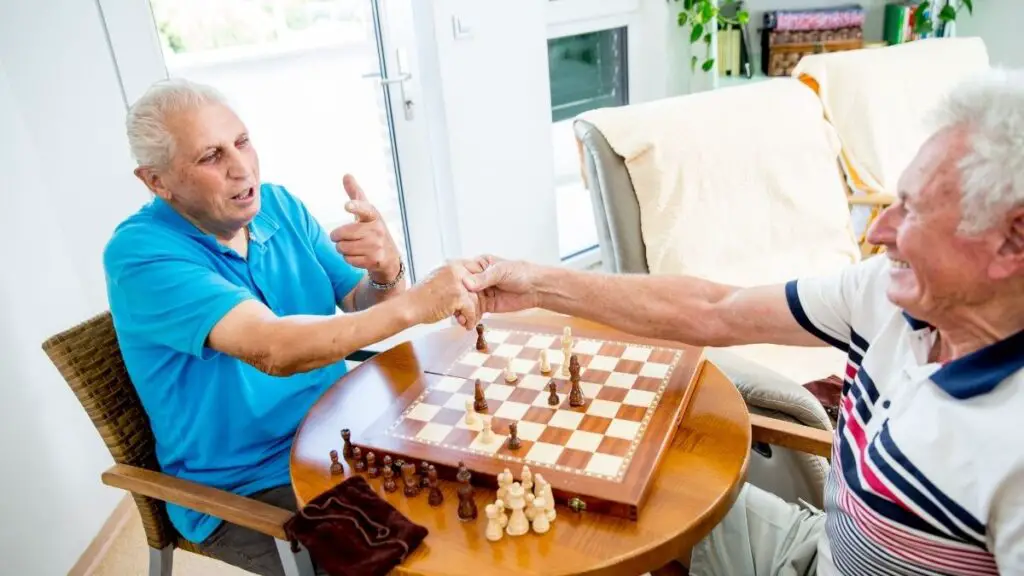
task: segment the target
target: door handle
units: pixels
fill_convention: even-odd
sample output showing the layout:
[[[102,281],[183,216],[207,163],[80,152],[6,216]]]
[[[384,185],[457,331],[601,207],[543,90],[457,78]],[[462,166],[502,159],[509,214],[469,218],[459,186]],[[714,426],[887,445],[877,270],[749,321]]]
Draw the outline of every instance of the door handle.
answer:
[[[412,77],[411,73],[402,73],[397,77],[382,77],[377,71],[372,73],[367,73],[362,75],[362,78],[368,79],[375,78],[379,79],[378,82],[383,85],[400,84],[411,79]]]

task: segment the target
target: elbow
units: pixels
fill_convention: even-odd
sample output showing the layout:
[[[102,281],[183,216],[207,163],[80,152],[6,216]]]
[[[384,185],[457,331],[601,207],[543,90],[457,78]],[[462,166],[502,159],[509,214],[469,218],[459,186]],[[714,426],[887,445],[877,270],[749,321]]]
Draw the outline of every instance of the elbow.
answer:
[[[296,352],[297,348],[279,338],[270,338],[262,340],[261,345],[257,347],[242,360],[268,375],[278,377],[286,377],[294,375],[302,371],[300,367],[300,360]]]

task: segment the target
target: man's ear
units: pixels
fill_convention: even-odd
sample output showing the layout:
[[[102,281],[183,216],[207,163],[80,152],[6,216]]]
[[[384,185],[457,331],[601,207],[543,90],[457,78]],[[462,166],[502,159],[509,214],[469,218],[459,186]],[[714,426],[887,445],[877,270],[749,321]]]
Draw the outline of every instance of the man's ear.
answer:
[[[170,200],[170,195],[169,191],[166,187],[162,175],[156,170],[151,167],[145,166],[139,166],[134,171],[135,176],[155,195],[165,200]]]
[[[1004,235],[996,257],[991,266],[990,273],[995,278],[1003,278],[1015,276],[1024,276],[1024,205],[1009,212]]]

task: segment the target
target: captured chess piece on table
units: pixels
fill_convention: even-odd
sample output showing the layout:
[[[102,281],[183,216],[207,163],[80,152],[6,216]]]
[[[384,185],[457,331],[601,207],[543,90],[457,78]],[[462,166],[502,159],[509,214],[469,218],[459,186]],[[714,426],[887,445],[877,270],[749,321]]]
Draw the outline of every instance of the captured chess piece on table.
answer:
[[[383,479],[382,486],[386,493],[391,493],[397,491],[397,485],[394,479],[394,470],[391,466],[385,465],[383,468]]]
[[[370,478],[375,478],[379,477],[380,473],[379,468],[377,467],[375,454],[371,451],[368,451],[365,458],[366,458],[367,473]]]
[[[362,449],[356,445],[353,449],[354,470],[357,472],[365,472],[365,463],[363,459]]]
[[[339,456],[337,450],[332,450],[329,452],[331,461],[330,472],[333,475],[339,475],[343,473],[343,468],[339,461]]]
[[[440,506],[443,502],[443,494],[439,486],[437,472],[434,466],[430,465],[428,469],[428,483],[429,487],[428,504],[433,507]]]
[[[477,518],[478,513],[474,497],[474,489],[470,483],[471,477],[471,473],[461,460],[458,466],[457,480],[460,484],[457,494],[458,494],[459,502],[457,513],[459,519],[465,521],[472,520]]]
[[[418,495],[420,491],[420,484],[418,479],[416,476],[416,466],[411,463],[407,463],[402,466],[402,476],[404,484],[404,496],[411,497]]]
[[[351,460],[353,457],[353,446],[351,442],[351,431],[348,429],[341,429],[341,435],[344,442],[343,453],[343,457],[347,460]]]

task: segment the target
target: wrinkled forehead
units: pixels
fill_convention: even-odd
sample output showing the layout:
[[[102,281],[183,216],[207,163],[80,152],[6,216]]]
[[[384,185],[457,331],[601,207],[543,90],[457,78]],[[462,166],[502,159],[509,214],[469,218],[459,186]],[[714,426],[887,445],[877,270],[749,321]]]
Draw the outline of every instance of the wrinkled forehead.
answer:
[[[962,127],[949,127],[936,132],[924,142],[911,162],[901,175],[898,185],[898,195],[902,201],[915,201],[931,203],[949,196],[959,197],[961,190],[961,184],[959,164],[968,151],[968,131]]]
[[[231,108],[219,103],[205,103],[200,105],[170,112],[166,120],[166,125],[175,140],[175,154],[191,156],[200,154],[206,149],[229,145],[247,130],[244,124]]]

